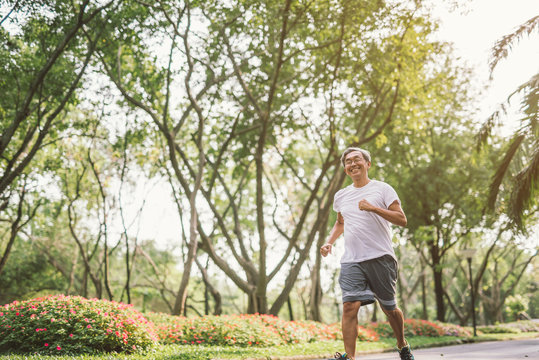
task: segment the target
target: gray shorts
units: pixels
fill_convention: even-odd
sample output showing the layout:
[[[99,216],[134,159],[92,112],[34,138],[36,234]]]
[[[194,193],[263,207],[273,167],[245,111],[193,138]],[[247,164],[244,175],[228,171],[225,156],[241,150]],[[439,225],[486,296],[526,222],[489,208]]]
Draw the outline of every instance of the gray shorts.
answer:
[[[357,263],[342,263],[339,282],[342,292],[343,303],[355,301],[360,301],[362,305],[367,305],[373,303],[376,298],[382,307],[387,310],[394,310],[396,307],[396,286],[398,266],[396,261],[391,255],[385,255],[381,257]]]

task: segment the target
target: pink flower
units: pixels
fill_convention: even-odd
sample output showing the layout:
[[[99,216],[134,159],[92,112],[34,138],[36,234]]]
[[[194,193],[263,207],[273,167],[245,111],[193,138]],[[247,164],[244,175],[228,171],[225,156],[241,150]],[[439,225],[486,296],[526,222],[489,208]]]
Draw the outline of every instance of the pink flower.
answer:
[[[91,328],[93,327],[89,324],[88,323],[87,328]]]
[[[47,347],[50,345],[47,343],[45,343],[44,346]]]
[[[73,334],[69,334],[69,337],[73,337]]]
[[[59,346],[56,347],[57,350],[61,350],[61,347]]]

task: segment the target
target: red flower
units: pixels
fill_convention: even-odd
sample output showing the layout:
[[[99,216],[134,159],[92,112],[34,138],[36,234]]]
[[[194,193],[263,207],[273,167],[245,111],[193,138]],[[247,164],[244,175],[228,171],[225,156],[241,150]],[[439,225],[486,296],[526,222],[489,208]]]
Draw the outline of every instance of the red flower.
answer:
[[[50,345],[47,343],[45,343],[44,346],[47,347]]]
[[[61,350],[61,347],[59,346],[58,345],[56,349],[58,350]]]

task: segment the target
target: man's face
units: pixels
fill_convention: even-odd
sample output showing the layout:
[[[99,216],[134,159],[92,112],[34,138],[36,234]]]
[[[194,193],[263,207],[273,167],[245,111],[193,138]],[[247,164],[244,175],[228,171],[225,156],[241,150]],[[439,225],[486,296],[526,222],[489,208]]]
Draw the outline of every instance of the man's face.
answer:
[[[367,172],[371,164],[364,159],[363,154],[359,151],[353,151],[346,155],[344,162],[346,174],[352,177],[358,176],[362,175]]]

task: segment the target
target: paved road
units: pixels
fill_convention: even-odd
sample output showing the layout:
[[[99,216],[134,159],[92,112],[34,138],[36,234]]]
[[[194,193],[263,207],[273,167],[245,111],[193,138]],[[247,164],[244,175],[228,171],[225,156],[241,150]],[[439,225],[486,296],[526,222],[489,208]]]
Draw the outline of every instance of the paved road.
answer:
[[[413,353],[416,360],[457,360],[495,360],[500,359],[509,360],[524,359],[533,360],[539,360],[539,339],[528,339],[524,340],[516,340],[496,342],[487,342],[423,349],[414,350]],[[356,357],[359,360],[379,360],[398,359],[398,355],[395,351],[394,353],[387,353],[363,355]]]

